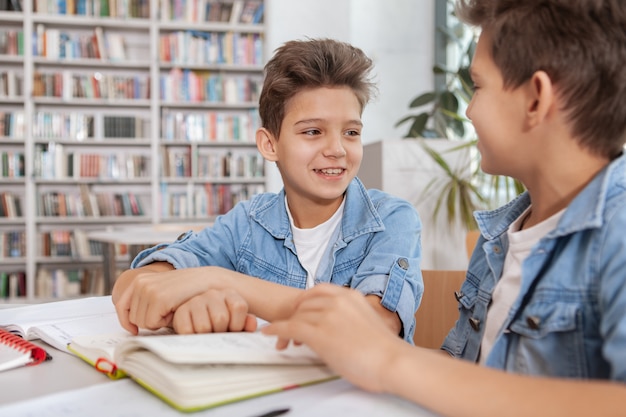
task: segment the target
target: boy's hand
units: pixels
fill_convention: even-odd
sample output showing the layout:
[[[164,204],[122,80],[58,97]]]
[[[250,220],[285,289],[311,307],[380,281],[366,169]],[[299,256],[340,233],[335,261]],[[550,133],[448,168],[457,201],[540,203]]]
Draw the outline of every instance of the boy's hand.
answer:
[[[361,293],[331,284],[320,284],[306,291],[298,298],[294,312],[289,319],[275,321],[262,329],[262,333],[278,336],[277,348],[285,348],[291,339],[304,343],[316,352],[330,367],[355,384],[372,391],[382,391],[382,376],[394,354],[394,348],[407,344],[394,333]]]
[[[251,332],[255,331],[257,327],[256,317],[248,312],[248,304],[242,296],[232,289],[224,290],[209,290],[199,295],[193,297],[178,307],[174,313],[171,325],[178,334],[184,334],[218,332],[238,332],[242,331]]]
[[[210,289],[215,287],[216,277],[209,277],[199,272],[197,268],[188,269],[154,272],[149,270],[143,271],[135,276],[128,284],[121,294],[117,293],[118,297],[115,301],[115,306],[120,324],[132,333],[137,335],[139,327],[154,330],[162,327],[171,326],[174,314],[178,307],[194,297],[201,294]]]

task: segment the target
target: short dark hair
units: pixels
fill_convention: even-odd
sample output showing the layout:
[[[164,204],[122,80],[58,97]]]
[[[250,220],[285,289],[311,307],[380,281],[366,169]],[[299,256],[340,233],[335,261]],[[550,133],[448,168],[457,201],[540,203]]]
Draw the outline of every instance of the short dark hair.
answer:
[[[361,106],[361,113],[376,91],[375,86],[369,75],[373,67],[373,63],[362,50],[347,43],[329,39],[307,39],[286,42],[276,50],[274,55],[265,66],[264,75],[264,82],[260,97],[259,110],[262,126],[275,136],[279,136],[287,102],[300,91],[312,88],[346,86],[352,89]]]
[[[489,31],[492,42],[491,54],[496,65],[501,71],[505,88],[516,88],[529,80],[536,71],[545,71],[554,84],[557,92],[563,99],[563,109],[567,115],[573,134],[581,145],[596,154],[612,158],[622,152],[626,136],[626,0],[457,0],[456,13],[462,21]]]

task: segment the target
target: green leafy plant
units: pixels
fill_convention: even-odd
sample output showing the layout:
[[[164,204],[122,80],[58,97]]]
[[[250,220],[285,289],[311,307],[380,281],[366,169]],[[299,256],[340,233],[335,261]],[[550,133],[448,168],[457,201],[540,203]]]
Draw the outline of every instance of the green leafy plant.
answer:
[[[477,140],[473,127],[465,115],[465,110],[473,95],[473,83],[470,76],[470,66],[476,47],[477,36],[466,26],[456,20],[452,14],[453,25],[438,28],[445,36],[451,49],[451,55],[456,58],[456,65],[435,64],[433,73],[444,81],[433,91],[422,93],[410,102],[409,107],[411,113],[397,122],[396,127],[408,124],[409,128],[405,137],[419,140],[424,150],[445,173],[444,178],[435,178],[428,183],[423,195],[428,198],[436,198],[436,202],[433,217],[437,217],[440,211],[444,208],[449,225],[459,221],[468,231],[477,228],[472,212],[477,210],[497,207],[522,192],[524,188],[522,184],[512,178],[485,174],[480,168],[480,155],[476,148]],[[445,154],[464,151],[470,152],[470,167],[453,167],[448,161]],[[435,138],[459,141],[459,145],[440,152],[429,146],[428,141]]]

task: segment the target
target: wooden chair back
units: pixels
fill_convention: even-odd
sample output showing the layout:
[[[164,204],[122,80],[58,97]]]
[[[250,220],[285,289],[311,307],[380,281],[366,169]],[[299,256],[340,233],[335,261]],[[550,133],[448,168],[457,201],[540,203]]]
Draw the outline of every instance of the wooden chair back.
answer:
[[[414,338],[415,345],[430,348],[438,349],[458,318],[458,304],[454,292],[459,290],[465,278],[465,270],[421,270],[424,282],[424,294],[420,306],[415,314],[416,324]]]

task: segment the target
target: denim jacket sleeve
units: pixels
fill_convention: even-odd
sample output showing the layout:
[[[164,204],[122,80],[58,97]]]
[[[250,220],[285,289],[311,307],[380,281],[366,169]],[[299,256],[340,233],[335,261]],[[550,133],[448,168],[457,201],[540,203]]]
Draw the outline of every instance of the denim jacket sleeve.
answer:
[[[174,242],[160,244],[142,251],[131,264],[131,268],[137,268],[153,262],[162,261],[170,263],[177,269],[197,267],[211,265],[235,270],[236,260],[236,250],[239,246],[238,241],[242,235],[246,236],[247,212],[246,203],[240,203],[226,214],[218,217],[213,225],[195,233],[190,231],[182,235]],[[215,242],[221,242],[217,246]]]
[[[597,270],[592,272],[602,278],[598,284],[599,294],[598,305],[600,312],[599,332],[603,341],[602,346],[602,355],[609,364],[610,374],[609,379],[626,382],[626,257],[626,240],[623,232],[626,225],[626,212],[622,205],[615,210],[611,218],[607,219],[607,224],[603,229],[605,235],[601,240],[602,244],[598,249],[598,264],[591,266]]]
[[[412,343],[415,329],[415,321],[414,316],[423,294],[423,283],[420,270],[421,248],[420,240],[421,230],[421,222],[415,208],[406,201],[390,197],[385,199],[373,201],[384,224],[384,230],[380,231],[369,236],[370,241],[366,249],[366,254],[352,279],[351,286],[365,294],[374,294],[381,297],[381,304],[390,311],[397,312],[402,324],[402,335],[407,342]]]

